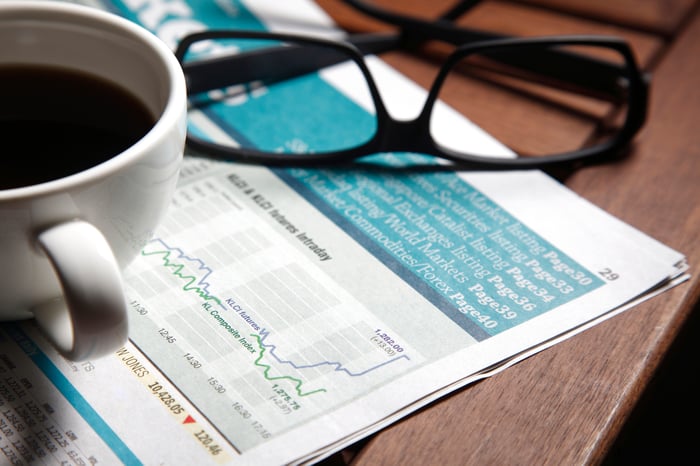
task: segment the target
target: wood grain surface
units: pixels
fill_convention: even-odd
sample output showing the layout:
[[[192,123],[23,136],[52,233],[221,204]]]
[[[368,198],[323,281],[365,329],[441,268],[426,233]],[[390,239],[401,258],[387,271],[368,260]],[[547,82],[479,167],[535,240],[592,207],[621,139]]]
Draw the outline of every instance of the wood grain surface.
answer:
[[[692,280],[518,364],[493,377],[460,390],[326,461],[357,465],[423,465],[600,464],[700,295],[697,275]],[[611,34],[627,38],[644,68],[653,73],[649,120],[635,141],[629,157],[617,163],[581,169],[563,180],[570,189],[626,222],[687,255],[692,271],[700,261],[700,13],[696,0],[525,0],[510,2],[485,0],[461,21],[465,25],[522,36],[552,34]],[[436,69],[436,63],[416,55],[393,53],[382,58],[422,85],[429,86]],[[337,0],[319,0],[319,4],[342,26],[351,31],[379,30],[387,27],[357,14]],[[506,101],[498,108],[499,96],[481,88],[475,104],[491,108],[495,118],[509,111]],[[414,4],[428,15],[451,1],[381,0],[388,4]],[[580,131],[574,126],[561,125],[556,131]],[[528,118],[548,118],[545,111]]]

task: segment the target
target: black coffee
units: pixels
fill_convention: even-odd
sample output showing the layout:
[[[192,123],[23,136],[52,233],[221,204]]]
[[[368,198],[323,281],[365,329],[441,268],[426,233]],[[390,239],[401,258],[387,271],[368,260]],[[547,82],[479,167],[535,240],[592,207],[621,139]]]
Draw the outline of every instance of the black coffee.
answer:
[[[76,173],[106,161],[132,145],[147,133],[155,121],[154,117],[142,103],[128,91],[97,77],[79,72],[52,67],[17,65],[0,65],[0,157],[0,190],[42,183]]]

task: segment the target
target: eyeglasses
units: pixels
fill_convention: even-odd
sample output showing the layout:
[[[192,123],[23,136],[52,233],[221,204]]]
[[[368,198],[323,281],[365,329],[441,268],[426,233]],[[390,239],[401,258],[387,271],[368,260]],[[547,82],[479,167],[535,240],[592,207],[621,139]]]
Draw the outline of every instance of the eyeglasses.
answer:
[[[442,21],[430,22],[375,9],[368,12],[401,28],[400,34],[356,35],[337,41],[295,35],[245,31],[205,31],[184,37],[176,51],[188,81],[189,107],[188,145],[196,151],[222,159],[274,165],[314,165],[340,163],[384,152],[426,154],[457,162],[464,169],[547,169],[565,165],[606,161],[619,154],[645,122],[648,84],[636,64],[629,46],[620,39],[603,37],[489,38],[485,40],[482,32],[457,27],[449,20],[464,10],[462,1]],[[446,58],[431,87],[419,115],[413,120],[398,120],[389,115],[364,55],[415,46],[418,42],[432,40],[460,44],[482,38],[459,46]],[[485,85],[499,88],[523,123],[544,105],[582,118],[606,121],[604,131],[561,137],[546,120],[528,140],[535,143],[522,147],[500,135],[518,131],[492,131],[488,124],[502,118],[473,103]],[[477,145],[475,125],[493,133],[494,140],[480,139]],[[366,3],[348,0],[354,6],[365,9]]]

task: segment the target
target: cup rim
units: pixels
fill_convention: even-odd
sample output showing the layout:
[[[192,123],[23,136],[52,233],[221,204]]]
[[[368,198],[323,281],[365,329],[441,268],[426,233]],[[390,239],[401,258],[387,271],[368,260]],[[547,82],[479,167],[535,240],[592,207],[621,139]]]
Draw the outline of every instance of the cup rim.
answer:
[[[127,19],[110,12],[87,6],[43,0],[14,0],[0,2],[0,22],[6,13],[23,11],[28,13],[41,11],[43,13],[59,15],[66,13],[93,19],[99,22],[106,23],[123,31],[148,45],[166,69],[169,80],[170,91],[162,111],[154,124],[145,135],[131,146],[120,153],[98,164],[79,172],[62,177],[31,185],[0,190],[0,202],[14,201],[43,196],[65,191],[91,184],[111,174],[122,170],[149,148],[159,143],[172,129],[179,127],[181,115],[186,111],[186,86],[183,72],[173,53],[162,40],[143,27]]]

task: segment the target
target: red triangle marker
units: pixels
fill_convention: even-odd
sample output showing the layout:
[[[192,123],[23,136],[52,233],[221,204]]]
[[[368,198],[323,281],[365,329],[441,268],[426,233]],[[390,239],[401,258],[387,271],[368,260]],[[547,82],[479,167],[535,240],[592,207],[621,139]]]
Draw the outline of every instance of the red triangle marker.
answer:
[[[197,421],[190,415],[189,414],[183,422],[183,424],[195,423]]]

